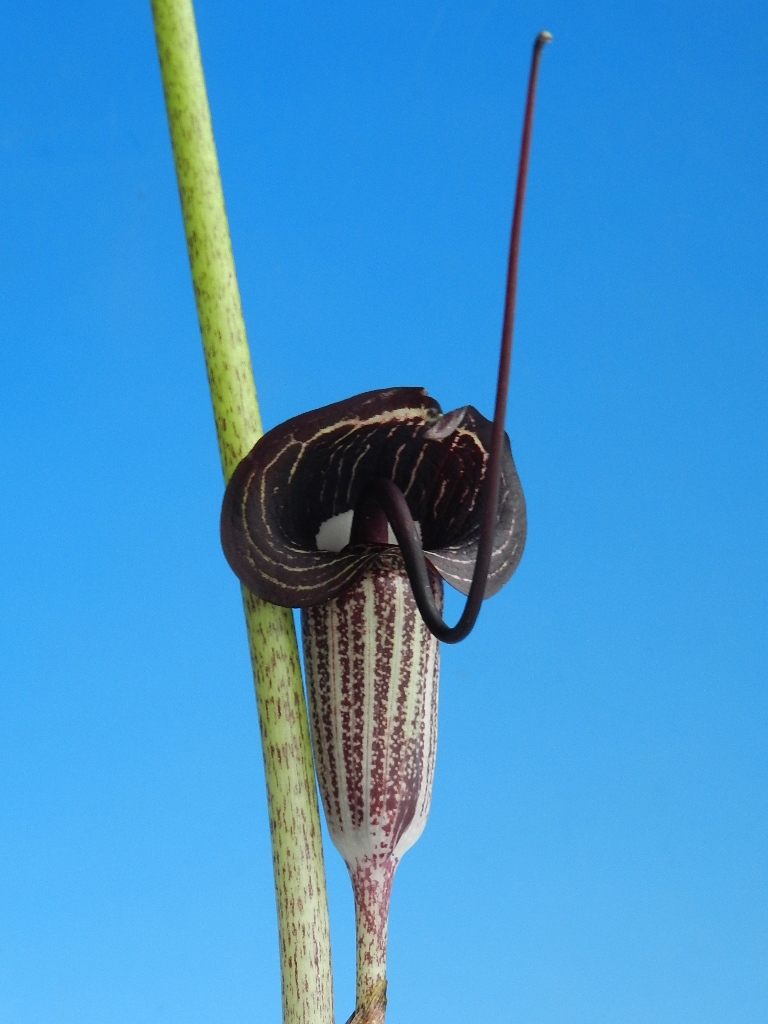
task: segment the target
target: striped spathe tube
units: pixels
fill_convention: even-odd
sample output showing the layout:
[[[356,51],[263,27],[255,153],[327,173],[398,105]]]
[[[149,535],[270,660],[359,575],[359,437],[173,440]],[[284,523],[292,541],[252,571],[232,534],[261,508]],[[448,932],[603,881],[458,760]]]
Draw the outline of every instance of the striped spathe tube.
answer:
[[[357,941],[357,1007],[363,1006],[378,989],[383,995],[386,975],[387,925],[393,878],[400,859],[422,833],[429,812],[436,755],[439,664],[439,643],[424,623],[416,605],[400,551],[391,547],[381,549],[362,576],[338,597],[302,611],[303,642],[314,754],[321,795],[331,838],[349,868],[355,900]],[[442,580],[432,568],[429,576],[436,604],[442,609]]]

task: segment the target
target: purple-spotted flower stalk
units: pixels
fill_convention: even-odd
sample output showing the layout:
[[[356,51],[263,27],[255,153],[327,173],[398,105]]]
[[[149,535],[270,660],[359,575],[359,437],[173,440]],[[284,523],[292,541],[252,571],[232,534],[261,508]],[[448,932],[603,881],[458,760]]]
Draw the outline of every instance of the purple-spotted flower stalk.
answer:
[[[295,417],[266,434],[236,469],[226,490],[221,524],[224,553],[238,577],[253,593],[274,604],[300,608],[315,765],[331,838],[349,867],[355,897],[357,933],[357,1021],[383,1020],[388,916],[393,877],[400,858],[422,833],[429,810],[435,764],[440,640],[456,643],[471,631],[483,599],[497,592],[513,574],[522,554],[526,533],[525,502],[504,428],[522,217],[539,61],[549,35],[543,32],[534,43],[512,230],[497,396],[493,423],[469,406],[445,414],[423,389],[400,388],[371,392]],[[458,625],[449,628],[442,619],[443,579],[469,597]]]

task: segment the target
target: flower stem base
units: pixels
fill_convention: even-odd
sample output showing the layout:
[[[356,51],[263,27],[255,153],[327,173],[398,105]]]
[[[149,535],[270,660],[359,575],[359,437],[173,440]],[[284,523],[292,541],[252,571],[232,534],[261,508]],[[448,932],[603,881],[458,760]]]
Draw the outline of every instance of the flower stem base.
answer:
[[[366,999],[358,1007],[348,1020],[346,1024],[384,1024],[387,1002],[386,994],[387,988],[386,980],[381,980],[371,991]]]
[[[386,984],[386,968],[389,912],[393,880],[398,861],[390,855],[378,856],[369,856],[364,857],[350,869],[354,894],[356,915],[357,970],[356,1001],[359,1008],[367,1003],[371,995],[382,983]]]

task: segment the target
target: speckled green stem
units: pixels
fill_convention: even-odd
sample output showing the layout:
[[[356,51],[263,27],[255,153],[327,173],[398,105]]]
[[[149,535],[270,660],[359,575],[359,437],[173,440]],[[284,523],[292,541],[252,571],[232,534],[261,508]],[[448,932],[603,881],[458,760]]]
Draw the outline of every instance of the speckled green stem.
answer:
[[[285,1024],[334,1024],[328,914],[319,813],[304,693],[292,612],[266,604],[244,590],[244,600],[264,752],[278,912]],[[192,274],[225,480],[258,439],[262,431],[231,245],[191,0],[151,0]]]

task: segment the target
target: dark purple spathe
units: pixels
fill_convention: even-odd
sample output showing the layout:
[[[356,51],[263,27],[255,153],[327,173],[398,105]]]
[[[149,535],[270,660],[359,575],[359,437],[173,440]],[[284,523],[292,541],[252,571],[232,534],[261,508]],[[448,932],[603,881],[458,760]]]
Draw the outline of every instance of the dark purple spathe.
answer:
[[[467,594],[476,560],[480,530],[481,496],[493,426],[471,406],[443,415],[438,403],[422,389],[398,388],[370,392],[294,417],[265,434],[237,468],[227,488],[221,518],[222,543],[227,560],[241,581],[259,597],[281,606],[311,607],[340,593],[362,574],[375,549],[365,545],[351,545],[337,553],[317,550],[316,537],[322,523],[353,508],[365,486],[381,479],[392,481],[402,491],[413,519],[419,523],[425,554],[447,582]],[[525,501],[505,434],[502,457],[500,490],[492,559],[484,596],[492,596],[508,581],[520,560],[526,536]]]

